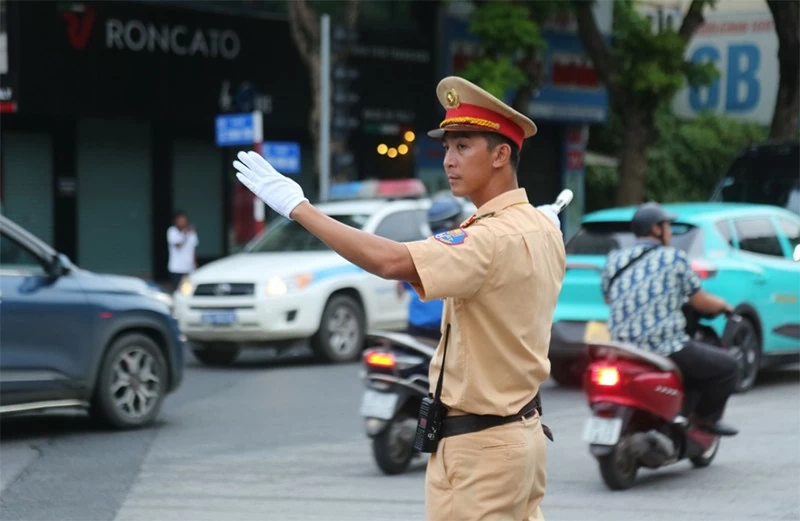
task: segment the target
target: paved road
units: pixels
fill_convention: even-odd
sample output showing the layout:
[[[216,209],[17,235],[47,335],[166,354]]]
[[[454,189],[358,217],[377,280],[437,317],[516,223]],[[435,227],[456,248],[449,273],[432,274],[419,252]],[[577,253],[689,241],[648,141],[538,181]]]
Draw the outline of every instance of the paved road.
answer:
[[[361,389],[357,365],[331,366],[312,365],[304,359],[275,362],[260,354],[249,354],[233,368],[217,369],[202,368],[190,356],[183,387],[167,400],[158,426],[144,431],[118,432],[103,431],[79,413],[8,419],[0,422],[0,520],[90,521],[249,520],[309,521],[423,519],[424,460],[406,475],[385,478],[374,465],[358,412]],[[666,470],[642,472],[635,489],[614,494],[606,489],[579,435],[587,412],[581,392],[548,386],[543,393],[546,421],[556,433],[556,443],[549,445],[549,486],[544,508],[548,521],[563,520],[741,521],[800,521],[800,371],[792,369],[769,375],[754,392],[733,398],[727,418],[742,429],[742,435],[725,441],[715,462],[708,469],[695,470],[685,462]]]

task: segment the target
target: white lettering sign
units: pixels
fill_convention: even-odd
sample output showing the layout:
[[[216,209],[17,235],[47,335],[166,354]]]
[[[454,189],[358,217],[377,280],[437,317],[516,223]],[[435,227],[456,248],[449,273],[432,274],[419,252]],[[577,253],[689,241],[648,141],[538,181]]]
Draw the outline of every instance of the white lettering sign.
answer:
[[[161,24],[146,23],[140,20],[131,20],[109,19],[106,23],[106,47],[110,49],[130,50],[136,52],[146,51],[151,53],[156,51],[179,56],[200,56],[206,58],[222,58],[230,61],[240,55],[241,43],[238,34],[231,30],[202,29],[198,28],[191,29],[183,25],[172,26]]]

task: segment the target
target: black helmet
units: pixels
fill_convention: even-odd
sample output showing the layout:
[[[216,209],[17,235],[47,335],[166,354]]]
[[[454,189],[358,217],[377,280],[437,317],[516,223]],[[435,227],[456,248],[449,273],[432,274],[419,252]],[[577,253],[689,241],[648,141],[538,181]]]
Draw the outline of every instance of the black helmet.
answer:
[[[676,220],[677,216],[668,213],[657,203],[651,201],[640,206],[634,214],[631,225],[633,233],[638,237],[646,237],[650,235],[653,225],[665,222],[672,222]]]
[[[445,193],[434,197],[427,214],[429,225],[432,231],[436,233],[453,229],[458,227],[461,222],[461,216],[463,212],[463,207],[459,200],[451,194]]]

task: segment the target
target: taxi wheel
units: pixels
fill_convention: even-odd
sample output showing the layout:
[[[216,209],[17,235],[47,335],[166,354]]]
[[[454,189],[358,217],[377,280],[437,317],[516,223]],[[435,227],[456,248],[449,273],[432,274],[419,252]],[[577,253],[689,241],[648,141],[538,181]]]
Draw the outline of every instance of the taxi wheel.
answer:
[[[337,363],[354,361],[360,356],[365,339],[365,324],[364,313],[359,303],[351,296],[341,294],[332,296],[326,305],[318,332],[311,338],[311,346],[316,356],[327,362]]]

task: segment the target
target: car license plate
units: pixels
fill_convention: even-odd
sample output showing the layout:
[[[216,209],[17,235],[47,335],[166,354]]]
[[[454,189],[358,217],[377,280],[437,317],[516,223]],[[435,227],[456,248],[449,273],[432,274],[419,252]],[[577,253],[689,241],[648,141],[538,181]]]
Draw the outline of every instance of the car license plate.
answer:
[[[210,325],[229,325],[235,323],[237,319],[235,311],[220,311],[218,312],[205,312],[201,317],[202,323]]]
[[[591,444],[602,445],[615,445],[619,439],[622,427],[622,418],[611,418],[591,417],[586,423],[583,434],[583,440]]]
[[[384,393],[371,390],[366,390],[363,396],[361,406],[361,416],[389,420],[394,416],[396,406],[398,399],[398,395],[393,393]]]
[[[604,342],[610,340],[610,335],[607,324],[606,322],[596,321],[589,321],[586,325],[584,336],[584,340],[586,343],[597,342]]]

